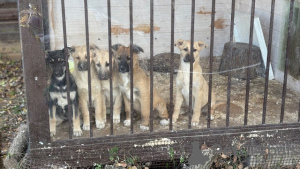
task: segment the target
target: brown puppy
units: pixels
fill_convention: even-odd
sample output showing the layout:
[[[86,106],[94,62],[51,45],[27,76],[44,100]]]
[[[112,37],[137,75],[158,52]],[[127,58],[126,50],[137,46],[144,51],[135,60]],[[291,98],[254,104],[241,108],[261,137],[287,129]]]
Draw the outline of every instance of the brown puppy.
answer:
[[[208,46],[205,43],[201,41],[194,42],[193,56],[193,60],[190,60],[190,52],[191,46],[190,41],[178,39],[175,44],[181,51],[180,58],[180,64],[178,72],[176,79],[176,98],[174,112],[172,122],[176,122],[179,116],[181,105],[184,98],[187,106],[189,103],[189,91],[190,69],[190,62],[193,61],[193,87],[192,91],[193,99],[193,105],[192,103],[194,113],[192,119],[192,125],[195,126],[199,124],[199,120],[201,112],[201,108],[208,103],[208,93],[209,89],[206,81],[202,75],[202,69],[200,65],[200,59],[199,52],[204,48]],[[213,119],[214,106],[216,102],[216,98],[214,93],[212,93],[211,105],[212,109],[211,119]]]
[[[104,95],[106,99],[106,101],[110,102],[110,77],[112,77],[113,97],[113,111],[114,115],[113,117],[113,121],[115,124],[120,123],[120,115],[122,103],[122,95],[119,88],[120,82],[121,84],[120,79],[118,71],[116,66],[115,65],[115,60],[113,56],[112,61],[112,63],[109,62],[109,51],[107,50],[100,50],[102,51],[97,50],[93,56],[93,59],[98,76],[101,82],[102,92]],[[109,68],[110,64],[112,64],[112,76],[111,76]],[[106,111],[106,106],[104,101],[103,108],[103,110]]]
[[[71,54],[74,60],[74,69],[73,74],[75,81],[77,85],[79,98],[79,107],[81,110],[83,117],[83,130],[90,130],[90,122],[88,106],[89,97],[88,94],[88,80],[87,53],[86,46],[71,46]],[[100,129],[105,127],[106,117],[106,113],[103,109],[103,96],[101,90],[101,83],[97,76],[97,73],[94,64],[92,61],[92,56],[100,49],[95,45],[90,45],[90,53],[91,57],[90,61],[91,83],[92,103],[95,108],[95,115],[96,127]]]
[[[130,119],[130,71],[133,71],[133,81],[134,79],[133,88],[133,94],[134,92],[133,101],[135,110],[141,111],[142,122],[140,126],[141,130],[149,130],[150,104],[150,80],[144,71],[139,65],[138,58],[138,54],[144,50],[136,45],[132,45],[133,55],[133,59],[132,57],[133,65],[132,69],[130,66],[130,47],[126,47],[120,44],[112,45],[112,50],[115,58],[117,67],[119,72],[121,82],[120,89],[123,95],[125,106],[126,115],[126,119],[124,123],[125,126],[129,126],[131,122]],[[153,87],[153,107],[158,110],[160,118],[164,118],[159,122],[163,125],[167,125],[169,123],[168,118],[168,113],[166,107],[166,103],[163,98],[160,97],[156,89]]]

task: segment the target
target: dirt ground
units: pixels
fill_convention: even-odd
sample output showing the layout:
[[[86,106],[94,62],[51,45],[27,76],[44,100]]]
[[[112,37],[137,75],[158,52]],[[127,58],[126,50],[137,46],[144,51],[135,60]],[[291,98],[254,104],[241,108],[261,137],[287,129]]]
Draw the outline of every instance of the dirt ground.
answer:
[[[11,143],[14,137],[18,131],[17,130],[18,126],[22,123],[26,123],[26,116],[27,112],[26,107],[26,103],[23,77],[21,57],[20,48],[21,50],[20,41],[10,42],[0,42],[0,96],[1,94],[0,101],[0,137],[1,159],[4,158]],[[2,167],[0,164],[0,168]]]
[[[217,72],[213,76],[213,90],[217,96],[219,105],[216,109],[214,119],[211,123],[212,128],[226,127],[226,112],[227,90],[227,84],[228,78],[217,73],[220,61],[220,57],[214,57],[214,65],[213,72]],[[230,126],[243,126],[244,124],[245,101],[246,93],[246,80],[232,79],[231,92],[230,119]],[[249,113],[248,111],[248,125],[257,125],[262,123],[262,116],[264,93],[264,77],[258,77],[250,81]],[[269,86],[267,107],[266,122],[268,124],[274,124],[279,123],[281,106],[282,88],[283,85],[279,82],[275,80],[269,80]],[[299,103],[300,94],[288,89],[287,92],[285,107],[284,123],[290,123],[297,122],[298,119]],[[170,74],[166,73],[154,72],[154,85],[157,89],[162,97],[169,103],[169,90]],[[173,126],[173,130],[177,131],[187,129],[188,126],[187,105],[181,109],[184,114],[180,115],[179,120]],[[53,138],[54,140],[61,139],[68,139],[68,123],[64,123],[58,126],[58,131],[61,131]],[[110,135],[109,113],[107,116],[107,122],[105,128],[101,130],[98,130],[94,127],[93,131],[94,137],[100,137]],[[114,126],[114,134],[119,135],[130,134],[130,128],[125,126],[121,123]],[[206,115],[207,107],[202,109],[202,114],[200,118],[200,124],[192,129],[197,129],[206,128],[207,124]],[[146,133],[150,131],[140,131],[139,126],[141,120],[138,112],[136,112],[134,123],[134,133]],[[159,123],[159,119],[154,119],[154,132],[167,131],[169,130],[169,126],[161,126]],[[203,58],[201,61],[201,65],[204,73],[209,71],[208,58]],[[77,138],[82,138],[89,137],[89,131],[83,131],[83,136]],[[174,93],[175,95],[176,87],[174,82]],[[207,80],[208,82],[208,75],[204,75]],[[124,115],[120,117],[124,119]]]

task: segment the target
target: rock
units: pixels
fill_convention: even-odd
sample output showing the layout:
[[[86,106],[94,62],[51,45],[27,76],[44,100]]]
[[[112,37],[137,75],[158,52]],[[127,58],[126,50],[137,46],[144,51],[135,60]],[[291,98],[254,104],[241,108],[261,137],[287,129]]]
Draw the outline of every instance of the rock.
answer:
[[[171,53],[160,53],[162,54],[158,54],[153,57],[154,61],[153,62],[153,71],[160,72],[164,72],[164,73],[172,71],[171,70],[171,62],[170,64],[171,58]],[[139,63],[142,68],[147,71],[151,70],[150,69],[150,59],[142,59],[144,60],[139,60]],[[179,67],[180,59],[180,55],[175,53],[174,54],[174,70],[177,70]],[[175,71],[174,72],[175,74]]]
[[[249,48],[249,44],[245,43],[235,42],[229,42],[225,44],[222,56],[221,58],[221,62],[219,67],[219,71],[221,75],[228,76],[228,71],[231,70],[231,76],[234,78],[242,79],[246,80],[247,78],[247,68],[245,67],[248,67],[247,62],[248,52]],[[260,76],[264,76],[265,69],[260,49],[259,47],[253,45],[252,48],[252,54],[249,59],[249,65],[253,67],[248,68],[250,69],[250,79],[254,79],[255,78],[259,75]],[[230,49],[232,49],[232,52],[230,52]]]
[[[28,144],[29,139],[28,136],[28,126],[25,124],[21,124],[18,128],[18,132],[11,145],[8,151],[8,154],[4,160],[4,166],[7,168],[16,168],[24,156],[26,152]]]

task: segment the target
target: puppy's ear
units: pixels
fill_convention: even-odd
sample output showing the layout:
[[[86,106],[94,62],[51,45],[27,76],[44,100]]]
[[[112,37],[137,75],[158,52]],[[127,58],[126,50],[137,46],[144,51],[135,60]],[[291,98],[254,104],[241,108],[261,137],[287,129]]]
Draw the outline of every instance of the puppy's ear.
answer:
[[[181,39],[179,39],[175,42],[174,46],[180,47],[183,43],[185,41]]]
[[[48,59],[49,57],[50,51],[46,50],[45,53],[45,59]]]
[[[97,45],[93,44],[90,45],[90,50],[100,50],[100,49]]]
[[[144,52],[144,50],[140,47],[139,46],[134,44],[132,47],[133,52],[137,54],[141,53],[139,52]]]
[[[112,51],[118,51],[118,50],[120,46],[125,46],[121,44],[116,44],[111,47],[112,49]]]
[[[70,46],[72,47],[67,47],[67,49],[68,49],[70,53],[74,53],[76,51],[76,47],[74,46]]]
[[[198,41],[197,43],[201,50],[204,48],[208,48],[208,45],[204,42],[202,41]]]

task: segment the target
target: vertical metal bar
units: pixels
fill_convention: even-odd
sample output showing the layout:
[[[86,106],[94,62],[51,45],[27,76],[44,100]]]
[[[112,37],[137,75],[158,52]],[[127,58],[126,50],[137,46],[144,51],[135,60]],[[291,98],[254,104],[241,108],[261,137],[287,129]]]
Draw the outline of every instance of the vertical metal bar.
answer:
[[[190,75],[189,92],[189,116],[188,125],[188,129],[191,129],[191,122],[193,113],[193,109],[192,105],[193,101],[192,93],[193,85],[193,62],[194,52],[193,53],[194,45],[194,31],[195,13],[195,0],[192,0],[191,18],[191,41],[190,39],[191,44],[190,51]]]
[[[154,19],[153,12],[154,4],[153,0],[150,0],[150,132],[153,132],[153,25]]]
[[[62,14],[63,33],[64,45],[64,49],[66,68],[66,77],[67,93],[68,109],[68,113],[69,131],[69,139],[72,139],[73,131],[72,129],[73,127],[72,123],[73,125],[72,114],[73,112],[70,100],[70,84],[69,79],[70,75],[69,68],[68,60],[69,52],[67,48],[67,42],[66,27],[65,10],[65,4],[64,0],[61,0]],[[73,116],[75,116],[74,114]]]
[[[285,107],[286,92],[287,84],[287,76],[288,70],[287,70],[289,63],[290,52],[290,48],[292,32],[293,17],[294,1],[296,0],[291,0],[290,3],[290,11],[289,18],[288,33],[287,42],[286,55],[284,69],[284,79],[283,84],[282,101],[281,112],[280,119],[280,123],[283,123]]]
[[[48,21],[49,23],[49,18],[48,3],[47,1],[42,1],[42,5],[43,9],[42,8],[43,21],[44,35],[48,35],[49,35],[50,33],[49,26]],[[45,51],[48,50],[50,50],[50,39],[52,39],[48,36],[47,39],[44,37],[46,36],[42,37],[44,38],[44,43]]]
[[[300,100],[299,98],[299,103],[298,116],[298,123],[300,123]]]
[[[249,48],[247,60],[247,64],[249,67],[249,59],[252,53],[253,37],[254,18],[255,10],[255,0],[252,0],[251,13],[250,27],[249,44]],[[250,84],[250,70],[251,69],[247,68],[247,75],[246,90],[245,107],[244,124],[246,127],[248,120],[248,114],[249,102]]]
[[[207,128],[210,128],[211,114],[211,105],[212,87],[212,74],[213,62],[213,58],[214,40],[214,33],[215,11],[215,0],[212,0],[212,6],[211,23],[211,31],[210,48],[210,54],[209,73],[210,71],[209,78],[209,84],[208,101],[208,110],[207,117],[208,115],[207,122]]]
[[[228,74],[228,78],[227,95],[227,99],[226,116],[226,127],[229,127],[230,110],[231,93],[231,71],[229,71]],[[231,14],[231,18],[230,33],[230,42],[233,43],[234,24],[235,12],[235,0],[232,0]],[[227,64],[228,66],[228,70],[231,70],[231,64]],[[230,54],[232,54],[232,47],[230,47]]]
[[[169,115],[170,121],[169,126],[169,130],[171,131],[173,130],[172,119],[174,107],[173,98],[173,94],[174,86],[173,88],[174,72],[174,26],[175,6],[175,0],[172,0],[171,5],[171,46],[171,58],[170,63],[171,61],[170,79],[170,104],[169,111],[170,111]]]
[[[110,80],[110,135],[113,135],[113,114],[114,116],[113,107],[113,88],[112,77],[113,79],[112,66],[113,62],[112,61],[112,52],[110,51],[111,49],[112,44],[111,33],[111,1],[109,0],[107,0],[107,4],[108,18],[108,40],[109,58],[109,62]]]
[[[89,34],[88,17],[88,7],[87,0],[84,0],[84,4],[85,18],[85,23],[86,39],[86,48],[87,52],[88,72],[88,95],[89,105],[88,103],[89,109],[90,125],[90,137],[93,137],[92,118],[92,104],[91,87],[91,78],[90,61],[90,57],[89,40]]]
[[[275,0],[272,0],[271,7],[270,23],[269,32],[268,52],[267,57],[266,70],[265,75],[265,79],[264,96],[263,109],[262,120],[262,124],[265,124],[266,114],[267,101],[268,95],[268,90],[269,78],[270,60],[271,56],[272,42],[273,31],[274,15],[275,4]]]
[[[130,11],[129,9],[130,17],[130,68],[134,67],[133,66],[133,7],[132,0],[129,0],[129,5]],[[130,134],[133,134],[133,113],[134,109],[133,104],[133,72],[131,68],[130,73],[130,107],[131,119],[130,130]]]

